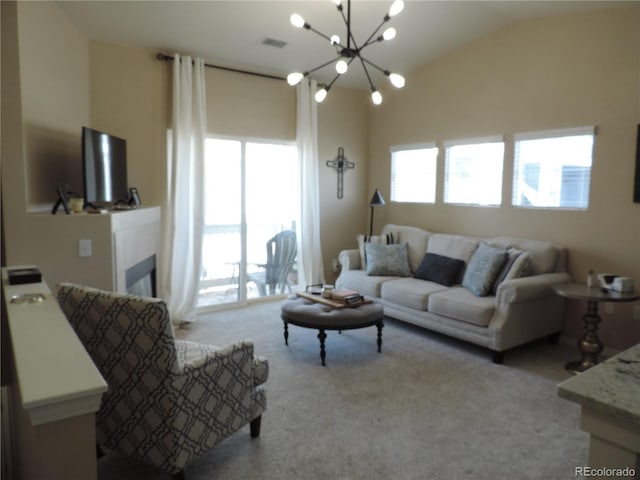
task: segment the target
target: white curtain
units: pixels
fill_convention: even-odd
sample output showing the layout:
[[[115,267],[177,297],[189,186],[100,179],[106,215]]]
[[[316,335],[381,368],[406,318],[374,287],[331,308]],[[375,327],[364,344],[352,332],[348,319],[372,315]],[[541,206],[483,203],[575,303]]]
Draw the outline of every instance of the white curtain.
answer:
[[[161,272],[161,293],[167,304],[175,324],[194,320],[200,277],[204,220],[204,158],[206,131],[206,101],[204,77],[204,61],[186,56],[181,58],[176,53],[173,64],[173,105],[172,128],[169,140],[166,205],[164,211],[163,254]]]
[[[323,267],[320,234],[319,187],[319,176],[317,138],[317,104],[312,95],[317,89],[316,80],[300,82],[297,87],[297,121],[296,140],[301,169],[301,219],[298,229],[299,246],[298,265],[300,283],[304,282],[306,285],[324,283],[325,279]]]

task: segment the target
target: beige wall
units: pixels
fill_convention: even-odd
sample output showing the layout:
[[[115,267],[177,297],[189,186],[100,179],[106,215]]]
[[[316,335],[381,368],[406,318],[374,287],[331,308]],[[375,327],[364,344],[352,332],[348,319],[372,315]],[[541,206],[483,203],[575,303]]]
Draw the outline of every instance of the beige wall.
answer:
[[[90,79],[91,127],[127,139],[127,177],[129,185],[137,187],[144,205],[161,205],[164,200],[164,192],[163,187],[166,175],[166,128],[168,124],[169,106],[169,85],[167,76],[168,68],[166,64],[155,59],[155,52],[142,49],[129,48],[96,42],[90,42]]]
[[[170,126],[172,62],[158,61],[155,57],[156,51],[92,42],[90,48],[92,125],[128,139],[129,184],[138,186],[144,203],[160,205],[164,202],[166,179],[166,129]],[[345,246],[354,244],[356,235],[364,226],[366,211],[365,199],[368,127],[368,102],[366,93],[349,89],[333,88],[327,99],[318,109],[321,223],[324,267],[327,281],[335,280],[330,263]],[[291,141],[296,141],[296,90],[281,81],[208,68],[205,72],[208,130],[211,134]],[[339,145],[345,148],[345,155],[356,164],[356,169],[345,173],[343,200],[336,199],[336,171],[325,166],[327,160],[335,159]]]
[[[318,127],[319,149],[318,148],[321,192],[321,240],[322,244],[325,276],[328,283],[334,282],[336,277],[331,266],[332,259],[336,259],[340,250],[356,247],[356,235],[363,232],[366,227],[368,219],[368,198],[373,194],[367,191],[366,181],[368,172],[369,154],[367,142],[368,137],[369,97],[367,92],[333,87],[323,103],[318,106]],[[338,147],[343,147],[345,157],[350,161],[356,163],[354,169],[345,171],[343,178],[343,199],[337,199],[337,173],[335,169],[326,166],[327,160],[333,160],[338,156]]]
[[[2,132],[2,184],[4,235],[7,263],[12,264],[38,263],[43,257],[57,254],[48,247],[47,238],[34,229],[35,216],[26,213],[42,206],[50,209],[56,198],[55,188],[67,184],[74,188],[81,183],[80,128],[89,122],[89,57],[88,41],[73,25],[54,2],[3,2],[2,26],[3,38],[2,71],[3,75]],[[11,39],[4,36],[13,31]]]
[[[509,207],[512,153],[507,149],[502,208],[442,206],[389,205],[376,210],[376,230],[386,221],[422,226],[433,230],[489,236],[497,233],[552,240],[569,246],[572,274],[581,282],[590,268],[633,276],[640,283],[640,205],[631,203],[636,127],[640,120],[640,9],[636,8],[522,22],[481,39],[408,75],[407,87],[400,91],[384,91],[385,104],[370,109],[367,93],[335,88],[319,109],[322,251],[328,281],[332,281],[331,262],[342,248],[355,246],[355,235],[368,229],[368,200],[376,186],[389,198],[389,146],[472,136],[504,134],[509,148],[515,132],[586,125],[598,126],[590,206],[587,212],[531,211]],[[170,114],[170,64],[155,60],[155,51],[91,42],[82,36],[54,2],[22,2],[18,5],[19,43],[8,53],[19,54],[21,78],[13,74],[13,88],[24,104],[3,103],[3,117],[12,115],[13,141],[3,141],[3,198],[11,207],[4,219],[8,262],[29,263],[48,253],[30,245],[27,207],[55,201],[54,187],[61,182],[80,185],[80,126],[89,124],[129,139],[129,184],[138,186],[145,204],[162,204],[166,179],[165,133]],[[295,92],[279,82],[207,69],[209,128],[214,133],[292,140],[295,135]],[[631,321],[631,305],[616,305],[614,315],[606,315],[600,331],[607,345],[620,348],[640,341],[639,324]],[[324,164],[335,157],[340,145],[356,168],[345,173],[344,199],[336,199],[336,172]],[[570,301],[567,334],[577,336],[581,333],[581,305]],[[24,163],[22,153],[20,114],[24,123]],[[3,16],[3,35],[10,19]],[[3,42],[3,68],[8,60]]]
[[[589,269],[632,276],[640,283],[640,204],[632,203],[636,132],[640,117],[640,7],[597,13],[540,19],[519,23],[494,33],[415,71],[408,76],[407,87],[399,92],[388,92],[384,105],[372,113],[369,136],[371,157],[369,190],[380,185],[386,198],[389,194],[389,146],[434,141],[440,145],[438,200],[434,206],[390,204],[375,211],[389,222],[415,225],[436,231],[462,233],[480,236],[508,235],[555,241],[569,247],[571,272],[576,281],[584,282]],[[543,130],[595,124],[597,128],[589,209],[585,211],[561,211],[516,209],[510,206],[513,134],[517,132]],[[475,137],[504,134],[506,143],[502,207],[494,208],[442,205],[442,187],[444,164],[442,141],[450,139]],[[632,321],[632,306],[618,304],[613,315],[605,314],[600,330],[602,339],[608,347],[623,348],[640,342],[640,323]],[[582,335],[582,303],[571,301],[568,306],[569,316],[566,333],[572,336]]]
[[[69,184],[72,191],[81,191],[81,148],[80,137],[81,127],[89,122],[90,107],[89,100],[89,55],[88,42],[54,2],[18,2],[18,23],[22,101],[27,182],[26,196],[30,209],[39,204],[49,204],[51,200],[56,198],[55,187]]]
[[[5,196],[14,205],[7,219],[7,262],[47,264],[46,257],[53,253],[46,246],[46,239],[38,240],[32,235],[43,217],[27,215],[26,211],[49,208],[55,200],[55,186],[67,184],[74,192],[82,189],[81,169],[80,128],[85,125],[126,138],[128,143],[128,184],[137,186],[146,205],[163,205],[166,180],[166,131],[171,121],[171,63],[158,61],[155,57],[156,51],[88,41],[71,23],[54,2],[20,2],[18,15],[20,48],[13,42],[23,79],[17,78],[15,99],[23,98],[23,106],[17,105],[16,115],[22,115],[24,126],[24,163],[16,162],[14,169],[7,170]],[[321,195],[322,223],[330,225],[335,221],[337,228],[323,228],[323,255],[328,282],[332,280],[331,261],[345,245],[350,244],[360,227],[350,219],[359,216],[364,207],[367,140],[367,101],[361,92],[334,88],[326,103],[319,108]],[[208,122],[211,133],[293,141],[295,137],[295,90],[284,82],[206,68]],[[335,157],[338,146],[343,146],[349,159],[356,162],[358,170],[345,174],[345,198],[339,201],[335,198],[335,171],[324,166],[326,161]],[[75,253],[77,236],[72,234],[65,251]],[[74,277],[72,270],[54,276]],[[22,125],[17,117],[13,125]],[[19,140],[14,147],[21,148]]]

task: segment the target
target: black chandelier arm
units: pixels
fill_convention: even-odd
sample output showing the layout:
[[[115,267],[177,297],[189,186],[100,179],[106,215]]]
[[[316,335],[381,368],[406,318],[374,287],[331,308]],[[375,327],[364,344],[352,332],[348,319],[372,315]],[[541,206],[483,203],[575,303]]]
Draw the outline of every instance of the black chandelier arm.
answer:
[[[307,76],[312,73],[325,67],[335,62],[343,56],[339,55],[337,57],[310,70],[303,73],[304,76]]]
[[[359,60],[360,59],[362,66],[372,90],[372,91],[376,90],[376,89],[372,81],[369,73],[365,63],[365,59],[362,56],[358,55]]]
[[[374,39],[375,36],[388,20],[387,16],[385,18],[382,22],[373,32],[360,48],[360,50],[361,50],[370,45],[373,44],[378,41],[378,37]]]
[[[340,13],[347,28],[347,49],[351,49],[351,42],[353,42],[355,50],[358,48],[356,44],[355,39],[351,31],[351,4],[350,0],[348,0],[348,13],[346,17],[343,10],[342,4],[338,5],[338,10]]]
[[[329,90],[332,86],[342,74],[337,74],[333,79],[326,87],[327,90]],[[350,66],[353,61],[354,61],[356,57],[351,57],[347,63],[348,66]]]
[[[305,23],[304,28],[313,32],[330,42],[332,42],[331,41],[330,37],[329,37],[323,33],[312,27],[308,24],[306,24]]]
[[[389,71],[382,68],[370,61],[365,58],[361,57],[363,61],[367,63],[371,66],[375,68],[384,74],[388,76],[390,73]]]
[[[337,74],[327,86],[326,84],[326,90],[328,91],[333,85],[341,75],[342,74]]]

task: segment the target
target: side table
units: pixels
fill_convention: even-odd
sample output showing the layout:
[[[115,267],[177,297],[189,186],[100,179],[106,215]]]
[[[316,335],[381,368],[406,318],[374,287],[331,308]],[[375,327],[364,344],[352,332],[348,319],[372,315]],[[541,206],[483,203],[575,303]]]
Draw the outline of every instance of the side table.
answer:
[[[581,360],[570,362],[566,364],[565,369],[569,372],[575,374],[585,371],[598,363],[598,355],[602,352],[604,347],[597,335],[598,325],[602,320],[598,313],[598,306],[599,302],[628,302],[640,299],[640,294],[636,292],[623,293],[603,289],[599,287],[588,287],[585,285],[571,283],[557,285],[552,288],[557,294],[566,298],[578,300],[586,300],[587,304],[587,312],[582,316],[585,326],[585,335],[579,340],[577,344],[582,356]]]

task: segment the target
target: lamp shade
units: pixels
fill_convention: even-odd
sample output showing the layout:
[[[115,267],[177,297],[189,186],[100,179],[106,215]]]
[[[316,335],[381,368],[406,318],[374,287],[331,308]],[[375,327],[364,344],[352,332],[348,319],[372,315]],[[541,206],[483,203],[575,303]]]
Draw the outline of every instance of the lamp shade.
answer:
[[[376,189],[372,198],[369,205],[372,207],[381,205],[385,205],[385,201],[381,193],[378,189]]]

